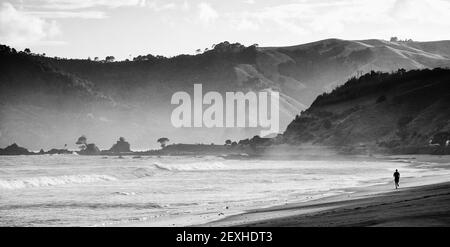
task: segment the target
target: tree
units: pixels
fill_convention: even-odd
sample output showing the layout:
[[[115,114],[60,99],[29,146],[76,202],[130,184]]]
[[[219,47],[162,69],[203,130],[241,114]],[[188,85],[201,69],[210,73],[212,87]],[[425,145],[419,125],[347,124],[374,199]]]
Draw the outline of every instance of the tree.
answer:
[[[158,139],[157,142],[160,143],[162,148],[164,148],[166,145],[170,140],[169,139],[165,137],[162,137]]]
[[[228,146],[232,144],[232,141],[230,140],[226,140],[225,142],[225,146],[226,145]]]
[[[114,62],[115,61],[115,57],[113,56],[106,56],[105,61],[108,62]]]
[[[390,42],[398,42],[398,37],[391,37],[390,40]]]
[[[31,52],[32,51],[28,48],[25,48],[24,51],[26,54],[30,54]]]
[[[81,150],[82,149],[85,149],[87,146],[87,140],[86,136],[82,135],[83,136],[79,137],[76,143],[76,145],[80,145]]]

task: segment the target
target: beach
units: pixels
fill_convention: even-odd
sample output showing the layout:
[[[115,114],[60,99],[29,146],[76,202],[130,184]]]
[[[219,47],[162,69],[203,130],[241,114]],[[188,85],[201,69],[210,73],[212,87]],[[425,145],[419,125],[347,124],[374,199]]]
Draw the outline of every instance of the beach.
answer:
[[[432,177],[404,179],[399,189],[395,190],[393,184],[378,185],[358,189],[349,194],[328,197],[307,202],[254,210],[200,226],[227,227],[231,226],[246,227],[445,227],[450,226],[450,184],[448,176],[432,176]]]

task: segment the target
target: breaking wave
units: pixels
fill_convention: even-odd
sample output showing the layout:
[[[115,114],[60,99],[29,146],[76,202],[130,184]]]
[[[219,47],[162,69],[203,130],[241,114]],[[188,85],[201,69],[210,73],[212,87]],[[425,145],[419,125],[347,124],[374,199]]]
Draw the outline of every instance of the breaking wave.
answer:
[[[92,174],[90,175],[74,175],[52,176],[33,177],[17,179],[12,179],[6,180],[0,179],[0,189],[19,189],[35,187],[40,187],[61,185],[70,184],[74,184],[91,183],[109,181],[114,181],[118,179],[108,175],[102,175]]]
[[[202,163],[180,164],[169,164],[153,163],[154,167],[161,170],[168,171],[204,171],[223,170],[227,170],[231,169],[223,164],[224,163],[218,162],[214,162],[210,163],[208,162],[204,162],[206,163]]]

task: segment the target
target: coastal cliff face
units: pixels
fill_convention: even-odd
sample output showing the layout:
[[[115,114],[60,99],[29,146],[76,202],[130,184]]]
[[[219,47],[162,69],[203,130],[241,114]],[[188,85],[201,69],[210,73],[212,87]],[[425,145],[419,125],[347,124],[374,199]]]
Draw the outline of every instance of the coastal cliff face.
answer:
[[[222,143],[227,139],[240,140],[259,134],[260,128],[215,129],[201,128],[175,129],[170,122],[171,111],[177,106],[169,104],[172,94],[178,91],[185,91],[192,94],[194,83],[202,83],[204,92],[215,91],[222,93],[229,91],[244,91],[270,89],[280,91],[280,128],[284,129],[301,110],[307,109],[317,96],[342,84],[351,77],[373,71],[394,71],[403,67],[407,70],[450,66],[450,41],[428,42],[389,42],[381,40],[371,40],[353,41],[330,39],[292,47],[245,47],[239,44],[221,43],[210,50],[198,55],[182,55],[171,58],[147,55],[138,57],[133,61],[111,62],[69,59],[60,59],[14,52],[3,47],[0,56],[0,84],[2,88],[0,102],[0,146],[17,141],[32,149],[49,148],[66,144],[75,136],[83,134],[94,137],[100,148],[108,148],[113,138],[124,135],[138,149],[155,148],[157,144],[152,141],[162,136],[170,136],[178,143]]]
[[[315,100],[310,108],[303,112],[290,123],[283,135],[283,139],[290,144],[310,144],[334,147],[343,151],[354,152],[359,150],[386,151],[404,153],[427,153],[439,151],[438,147],[430,148],[430,140],[437,139],[437,134],[450,132],[450,69],[435,69],[433,70],[415,70],[407,72],[403,70],[390,74],[386,73],[369,73],[357,79],[352,79],[332,92],[321,95]]]

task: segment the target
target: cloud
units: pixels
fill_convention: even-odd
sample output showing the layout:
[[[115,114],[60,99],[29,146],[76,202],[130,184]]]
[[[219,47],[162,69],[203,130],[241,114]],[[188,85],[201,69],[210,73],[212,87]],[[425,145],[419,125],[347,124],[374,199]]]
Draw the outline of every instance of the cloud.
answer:
[[[106,12],[98,11],[27,11],[26,13],[33,16],[52,19],[71,18],[92,19],[103,19],[109,17],[104,13]]]
[[[343,34],[355,27],[364,30],[364,27],[377,28],[378,30],[396,27],[396,30],[410,26],[413,22],[425,25],[449,25],[444,23],[450,23],[450,0],[381,0],[377,1],[365,0],[343,0],[339,1],[317,0],[305,0],[294,3],[277,4],[258,9],[236,12],[228,15],[234,28],[239,30],[246,29],[261,29],[263,26],[265,30],[273,29],[280,30],[285,30],[289,32],[302,35],[319,34],[331,36]],[[370,35],[371,31],[367,31],[365,35]]]
[[[36,1],[25,6],[29,13],[36,16],[52,19],[69,18],[96,19],[108,18],[107,11],[110,9],[125,7],[145,7],[157,12],[179,8],[184,8],[184,5],[179,5],[172,2],[153,0],[36,0]]]
[[[135,6],[146,6],[146,0],[38,0],[31,4],[30,2],[30,6],[43,8],[65,10],[82,9],[86,8],[101,7],[116,8],[120,7]]]
[[[218,18],[219,16],[219,15],[216,10],[207,3],[203,2],[198,4],[199,14],[199,20],[203,23],[208,24],[212,22]]]
[[[156,1],[151,1],[153,2],[148,2],[146,3],[146,7],[148,7],[153,10],[156,11],[160,11],[169,10],[177,8],[177,6],[176,4],[171,2],[169,3],[164,3],[162,4]]]
[[[18,10],[10,3],[2,3],[0,6],[0,39],[5,42],[11,45],[15,45],[19,46],[33,44],[46,41],[55,37],[60,31],[58,26],[55,21],[48,21],[36,16],[34,16]]]
[[[186,11],[190,9],[190,5],[187,0],[184,0],[182,6],[182,10]]]
[[[253,21],[245,18],[243,19],[241,19],[235,22],[234,25],[235,26],[237,30],[257,30],[259,29],[259,25]]]
[[[99,117],[99,120],[103,122],[110,122],[110,120],[108,118],[104,117]]]
[[[399,20],[410,21],[416,21],[422,23],[433,24],[437,24],[450,23],[450,1],[446,0],[397,0],[393,6],[392,10],[390,13],[392,18]]]

